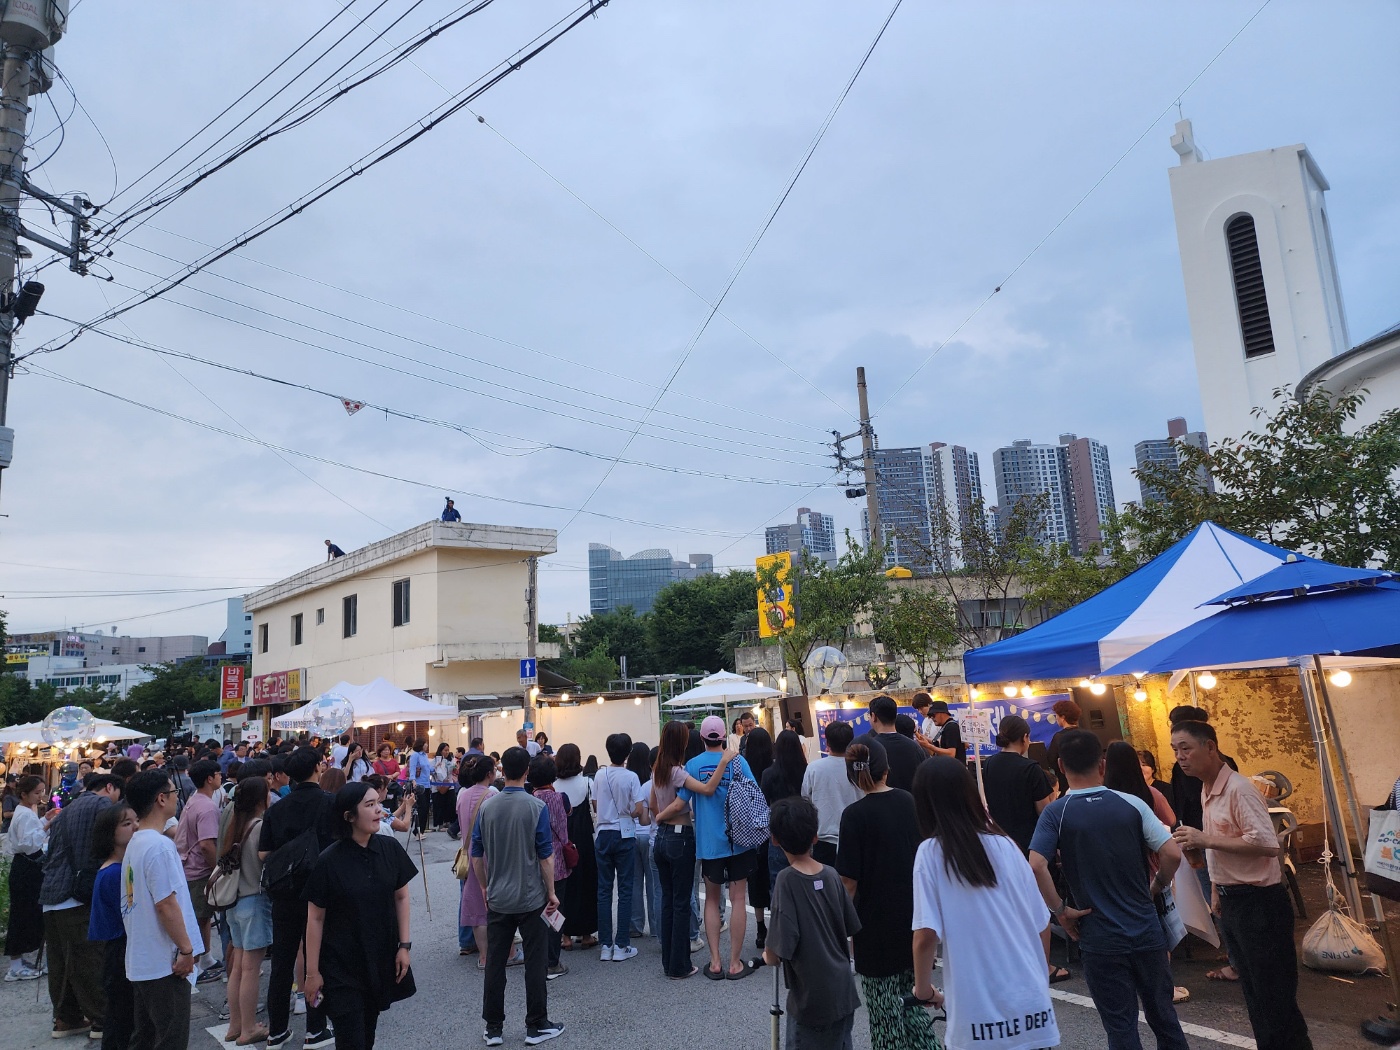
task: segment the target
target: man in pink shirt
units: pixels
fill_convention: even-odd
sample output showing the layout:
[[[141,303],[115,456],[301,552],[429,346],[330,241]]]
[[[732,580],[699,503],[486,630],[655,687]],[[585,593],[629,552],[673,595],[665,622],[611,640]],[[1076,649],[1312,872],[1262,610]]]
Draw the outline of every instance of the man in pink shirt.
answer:
[[[175,836],[175,845],[182,863],[191,901],[204,945],[210,945],[210,928],[214,915],[205,898],[205,886],[215,867],[219,826],[219,807],[213,797],[222,782],[217,761],[201,760],[190,767],[189,776],[197,791],[185,804]],[[200,983],[216,980],[221,976],[222,964],[212,964],[202,969],[198,979]]]
[[[1172,834],[1181,848],[1205,851],[1213,887],[1212,908],[1220,918],[1230,956],[1237,968],[1258,1050],[1312,1050],[1307,1026],[1297,1003],[1297,957],[1293,937],[1294,915],[1282,881],[1278,841],[1263,798],[1247,778],[1227,766],[1219,753],[1215,728],[1206,722],[1182,721],[1174,725],[1170,742],[1183,772],[1202,781],[1202,829],[1181,825]]]

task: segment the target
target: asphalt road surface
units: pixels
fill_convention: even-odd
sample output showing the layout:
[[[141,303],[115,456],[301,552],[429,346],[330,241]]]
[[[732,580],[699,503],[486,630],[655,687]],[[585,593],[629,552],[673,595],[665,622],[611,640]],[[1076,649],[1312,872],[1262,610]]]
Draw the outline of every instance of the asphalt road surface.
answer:
[[[556,1045],[661,1049],[695,1041],[725,1046],[725,1050],[763,1050],[770,1045],[770,1007],[773,995],[772,970],[762,969],[740,982],[670,981],[661,973],[658,941],[647,936],[637,941],[639,956],[623,963],[601,962],[596,951],[564,953],[570,973],[548,984],[550,1017],[566,1026]],[[457,843],[436,832],[424,842],[430,901],[425,902],[422,876],[413,883],[413,960],[418,994],[381,1017],[378,1045],[386,1050],[414,1047],[473,1046],[482,1038],[481,983],[476,957],[457,955],[456,927],[458,886],[449,868]],[[1175,964],[1176,981],[1192,989],[1192,1001],[1178,1008],[1192,1048],[1254,1047],[1238,988],[1204,980],[1204,971],[1216,964],[1209,948]],[[1380,978],[1364,978],[1349,984],[1310,972],[1304,976],[1303,1002],[1317,1050],[1352,1050],[1363,1045],[1356,1023],[1379,1010],[1386,991]],[[50,1011],[46,981],[0,984],[0,1045],[7,1050],[37,1050],[41,1047],[93,1045],[76,1038],[59,1043],[50,1038]],[[1053,986],[1062,1047],[1075,1050],[1103,1047],[1105,1036],[1074,964],[1075,979]],[[226,986],[217,983],[200,986],[193,1000],[190,1047],[212,1050],[218,1041],[205,1030],[217,1026]],[[508,970],[506,1046],[524,1046],[524,992],[522,971]],[[871,1042],[863,1010],[856,1016],[855,1047],[868,1050]],[[291,1050],[301,1048],[302,1018],[294,1017]],[[1156,1045],[1146,1025],[1141,1030],[1145,1047]],[[753,956],[751,914],[745,958]],[[410,855],[418,861],[418,845],[409,842]],[[693,956],[702,965],[704,951]]]

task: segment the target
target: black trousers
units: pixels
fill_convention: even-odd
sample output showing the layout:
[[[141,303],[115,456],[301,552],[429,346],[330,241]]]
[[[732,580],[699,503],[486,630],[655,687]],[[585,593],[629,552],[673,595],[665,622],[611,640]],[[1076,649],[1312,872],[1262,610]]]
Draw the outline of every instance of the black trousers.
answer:
[[[420,787],[415,798],[414,815],[414,830],[420,833],[426,833],[429,825],[429,818],[432,806],[433,792],[429,789]]]
[[[107,1001],[107,1008],[103,1027],[102,1050],[128,1050],[134,1030],[134,996],[132,983],[127,979],[125,967],[126,937],[122,937],[106,942],[103,980]]]
[[[336,1050],[370,1050],[374,1047],[377,1024],[380,1012],[376,1006],[366,1000],[349,1011],[329,1015],[334,1029]]]
[[[297,901],[272,901],[273,941],[269,952],[271,962],[267,998],[269,1033],[276,1035],[288,1030],[291,1006],[290,1001],[297,953],[301,946],[305,932],[307,904]],[[306,1033],[319,1033],[325,1029],[324,1012],[307,1002]]]
[[[1258,1050],[1311,1050],[1312,1046],[1305,1021],[1297,1003],[1297,957],[1293,937],[1294,917],[1287,893],[1281,883],[1269,887],[1220,886],[1221,924],[1231,959],[1239,972],[1240,983]]]
[[[812,857],[820,863],[835,866],[838,849],[837,844],[825,842],[820,840],[813,844]]]
[[[483,1018],[489,1031],[503,1029],[505,1017],[506,962],[510,954],[515,931],[520,930],[523,949],[526,992],[526,1027],[537,1026],[547,1021],[547,935],[550,931],[542,916],[542,908],[523,913],[501,913],[488,909],[487,934],[487,955],[483,994]]]
[[[77,907],[43,913],[45,940],[49,963],[48,982],[55,1020],[71,1025],[81,1025],[85,1019],[95,1025],[103,1026],[106,1009],[106,997],[103,991],[104,943],[88,941],[90,905],[81,905]]]
[[[192,987],[187,979],[172,975],[155,980],[132,982],[135,1019],[132,1045],[143,1050],[188,1050]]]

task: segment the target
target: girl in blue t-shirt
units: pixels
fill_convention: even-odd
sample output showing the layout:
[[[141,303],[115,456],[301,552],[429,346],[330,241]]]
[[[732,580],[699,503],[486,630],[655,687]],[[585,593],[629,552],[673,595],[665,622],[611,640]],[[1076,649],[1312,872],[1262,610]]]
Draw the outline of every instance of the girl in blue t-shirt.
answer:
[[[104,808],[95,818],[92,856],[106,858],[95,877],[90,912],[89,941],[106,941],[103,981],[107,1004],[103,1027],[103,1046],[127,1047],[134,1030],[133,988],[126,975],[125,960],[127,941],[120,905],[122,863],[127,846],[138,827],[138,821],[132,808],[122,801]]]

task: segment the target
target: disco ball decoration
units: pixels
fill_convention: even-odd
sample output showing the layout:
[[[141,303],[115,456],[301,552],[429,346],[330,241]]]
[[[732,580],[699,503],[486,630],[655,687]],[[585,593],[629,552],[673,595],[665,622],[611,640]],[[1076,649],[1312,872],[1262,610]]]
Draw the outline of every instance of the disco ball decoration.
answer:
[[[354,716],[353,706],[348,699],[338,693],[327,692],[314,699],[308,706],[304,714],[306,732],[310,735],[317,735],[324,739],[337,737],[348,732],[353,724]]]
[[[55,745],[62,743],[66,746],[72,746],[76,743],[90,741],[97,732],[97,720],[87,709],[75,706],[64,706],[49,712],[41,722],[41,736],[46,744]]]
[[[848,660],[840,650],[831,646],[822,646],[812,651],[803,663],[810,691],[825,693],[836,687],[844,681]]]

